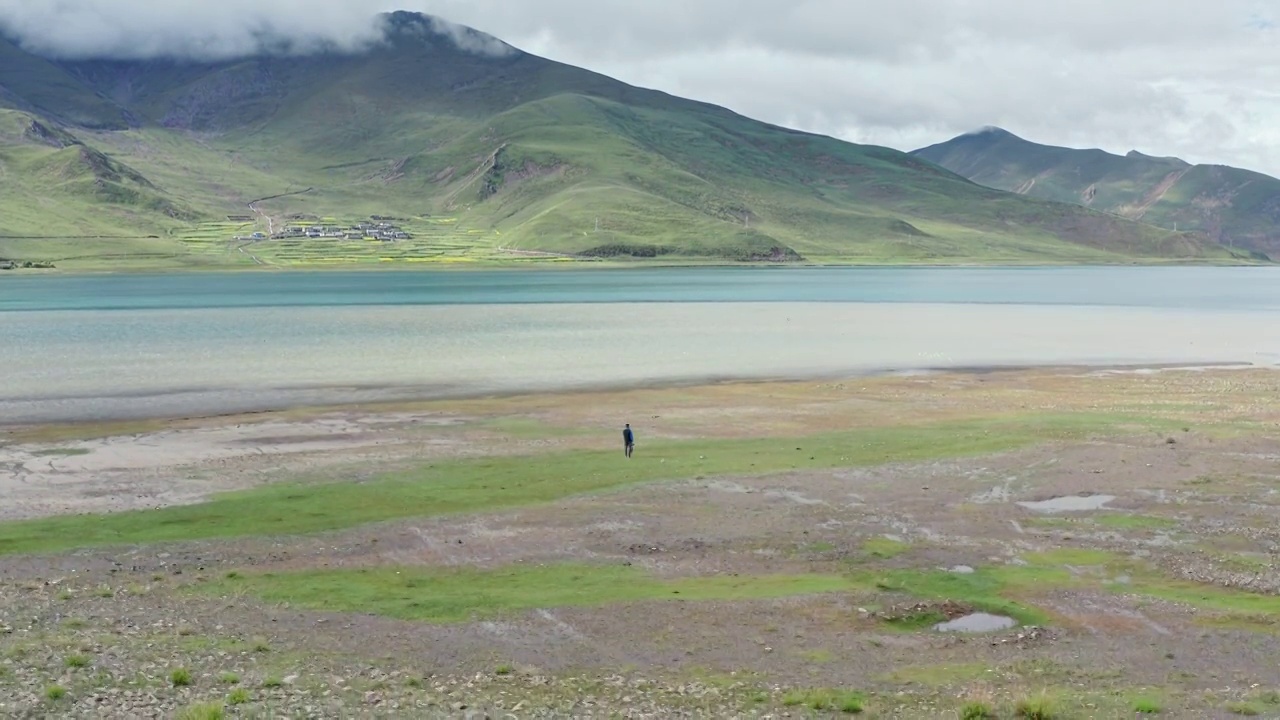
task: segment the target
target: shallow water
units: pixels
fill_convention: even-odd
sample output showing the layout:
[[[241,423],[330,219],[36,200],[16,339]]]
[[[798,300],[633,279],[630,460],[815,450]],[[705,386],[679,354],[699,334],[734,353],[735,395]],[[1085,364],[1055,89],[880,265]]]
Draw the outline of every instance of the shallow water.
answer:
[[[1013,618],[983,613],[973,613],[947,622],[936,624],[933,629],[937,631],[946,632],[980,633],[997,631],[1014,627],[1018,624]]]
[[[1103,509],[1109,503],[1115,500],[1116,496],[1098,494],[1057,497],[1041,501],[1021,501],[1016,504],[1041,513],[1070,512],[1076,512]]]
[[[1273,364],[1280,355],[1280,335],[1274,322],[1280,303],[1280,274],[1266,269],[1173,268],[1013,269],[1009,270],[669,270],[578,272],[427,273],[330,273],[75,277],[0,276],[0,423],[208,414],[316,404],[730,379],[813,377],[944,368],[1045,365]]]

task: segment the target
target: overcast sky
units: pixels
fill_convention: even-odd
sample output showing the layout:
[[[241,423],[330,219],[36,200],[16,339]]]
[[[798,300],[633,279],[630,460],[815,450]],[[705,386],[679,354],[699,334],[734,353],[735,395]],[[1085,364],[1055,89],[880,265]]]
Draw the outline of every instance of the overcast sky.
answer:
[[[235,49],[250,33],[273,27],[350,41],[364,38],[372,12],[395,9],[421,10],[485,31],[527,51],[601,72],[631,83],[723,105],[752,117],[847,139],[910,150],[986,125],[998,125],[1036,142],[1180,156],[1194,162],[1217,162],[1280,174],[1280,2],[1271,0],[755,0],[355,0],[0,0],[0,24],[45,50],[163,52],[176,48]]]

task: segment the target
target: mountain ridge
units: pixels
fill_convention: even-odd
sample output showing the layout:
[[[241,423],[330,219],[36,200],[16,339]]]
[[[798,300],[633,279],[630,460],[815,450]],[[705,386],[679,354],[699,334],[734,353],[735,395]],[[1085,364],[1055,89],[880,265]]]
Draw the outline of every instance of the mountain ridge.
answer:
[[[1168,229],[1189,229],[1205,233],[1216,242],[1273,257],[1280,257],[1280,180],[1261,173],[1219,164],[1193,164],[1176,157],[1151,156],[1132,149],[1123,156],[1098,149],[1077,149],[1035,143],[1000,128],[984,129],[912,151],[912,155],[934,162],[982,185],[1037,198],[1074,203]]]
[[[21,59],[0,74],[0,93],[10,97],[8,114],[30,118],[80,139],[89,172],[98,152],[109,164],[86,185],[47,175],[28,176],[33,162],[49,162],[46,151],[12,141],[0,142],[0,167],[12,168],[0,181],[0,211],[42,198],[44,212],[10,212],[0,234],[91,235],[94,224],[175,239],[173,263],[233,262],[285,265],[343,261],[384,262],[511,258],[513,252],[570,256],[839,262],[1123,262],[1138,259],[1241,260],[1202,234],[1166,231],[1071,205],[1024,198],[984,187],[929,161],[888,148],[861,145],[753,120],[725,108],[635,86],[518,50],[489,35],[402,11],[386,16],[386,39],[360,52],[262,55],[211,61],[44,59],[0,39],[0,56]],[[233,235],[270,234],[293,218],[332,218],[340,224],[374,215],[396,215],[414,226],[415,242],[395,245],[275,243],[233,244]],[[243,227],[213,222],[232,218]]]

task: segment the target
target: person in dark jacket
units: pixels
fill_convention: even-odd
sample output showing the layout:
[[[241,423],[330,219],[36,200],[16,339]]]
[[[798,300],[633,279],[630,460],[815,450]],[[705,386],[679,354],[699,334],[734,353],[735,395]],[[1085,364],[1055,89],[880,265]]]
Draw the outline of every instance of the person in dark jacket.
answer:
[[[626,457],[630,458],[632,455],[634,444],[634,434],[629,424],[626,424],[623,431],[624,449]]]

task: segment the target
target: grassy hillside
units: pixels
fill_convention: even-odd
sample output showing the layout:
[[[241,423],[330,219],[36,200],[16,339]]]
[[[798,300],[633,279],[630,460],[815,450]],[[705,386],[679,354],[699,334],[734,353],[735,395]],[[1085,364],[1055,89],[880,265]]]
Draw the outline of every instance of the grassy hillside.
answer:
[[[1176,233],[1070,205],[1029,199],[985,188],[931,164],[890,149],[857,145],[763,124],[714,106],[632,86],[492,43],[488,54],[462,51],[421,16],[400,13],[389,16],[387,42],[357,55],[267,56],[217,63],[92,61],[50,62],[23,54],[24,82],[8,84],[17,125],[35,120],[81,143],[58,149],[21,134],[0,135],[2,235],[158,235],[176,262],[280,264],[518,258],[551,256],[789,261],[925,262],[1111,262],[1177,259],[1229,261],[1233,256],[1200,233]],[[234,235],[275,230],[294,217],[348,223],[374,215],[392,216],[413,229],[414,242],[391,246],[354,241],[238,242]]]
[[[1256,172],[1215,165],[1191,165],[1177,158],[1156,158],[1132,151],[1123,157],[1095,149],[1081,150],[1035,144],[1000,129],[991,128],[915,151],[913,155],[934,162],[978,183],[1032,197],[1075,203],[1165,228],[1203,232],[1216,241],[1235,249],[1256,251],[1280,258],[1280,180]]]
[[[164,233],[192,222],[198,215],[182,202],[170,197],[137,170],[81,141],[77,136],[25,112],[0,109],[0,208],[0,237],[49,236],[80,237],[134,237]]]

